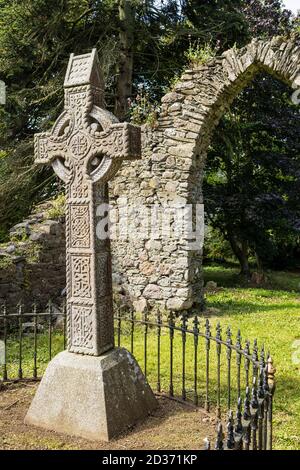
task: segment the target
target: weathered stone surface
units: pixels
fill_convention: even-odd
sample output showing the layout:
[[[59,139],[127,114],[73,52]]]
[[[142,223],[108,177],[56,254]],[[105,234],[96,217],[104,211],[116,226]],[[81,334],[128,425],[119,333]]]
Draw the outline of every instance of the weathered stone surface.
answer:
[[[166,304],[168,309],[171,310],[177,311],[186,310],[192,307],[193,303],[191,300],[186,300],[174,297],[175,298],[172,298],[168,299]]]
[[[49,132],[35,134],[35,161],[39,164],[51,164],[58,177],[66,183],[66,270],[67,292],[67,342],[69,351],[98,356],[114,346],[112,299],[111,254],[109,241],[97,232],[98,209],[108,204],[108,182],[120,167],[123,160],[127,159],[132,160],[140,157],[141,143],[140,128],[127,123],[120,123],[113,115],[102,108],[103,102],[103,82],[96,48],[91,53],[77,56],[71,55],[66,73],[64,86],[65,98],[65,108]],[[49,221],[42,227],[49,233],[57,233],[57,222]],[[131,176],[136,176],[135,169],[129,169]]]
[[[12,240],[3,250],[6,257],[6,261],[5,265],[0,267],[0,302],[6,301],[7,305],[15,307],[21,299],[26,308],[32,308],[33,299],[37,302],[38,308],[45,308],[50,298],[59,304],[62,300],[61,293],[66,284],[65,253],[65,224],[63,219],[57,223],[56,229],[54,233],[43,228],[45,223],[47,227],[47,217],[48,210],[53,208],[51,201],[38,206],[38,213],[34,212],[30,215],[30,235],[23,234],[18,241],[15,238],[15,230],[13,226],[11,233]],[[26,282],[26,289],[23,288]]]
[[[127,430],[141,419],[145,418],[156,408],[157,402],[136,361],[130,353],[124,349],[115,349],[100,357],[86,356],[65,352],[58,354],[49,364],[26,416],[24,423],[93,440],[101,440],[108,441],[120,433]]]
[[[147,299],[162,299],[163,297],[162,291],[161,287],[155,284],[148,284],[143,293],[143,296]]]

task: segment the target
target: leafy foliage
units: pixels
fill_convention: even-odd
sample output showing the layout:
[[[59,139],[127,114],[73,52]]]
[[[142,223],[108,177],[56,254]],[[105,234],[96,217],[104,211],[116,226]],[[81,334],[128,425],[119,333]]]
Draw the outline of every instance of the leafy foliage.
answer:
[[[83,53],[96,46],[99,52],[106,85],[107,108],[115,109],[119,69],[121,23],[118,10],[121,0],[52,0],[50,9],[47,0],[0,0],[0,78],[7,84],[8,96],[7,104],[0,109],[0,239],[5,240],[10,226],[25,217],[36,202],[52,197],[61,191],[61,186],[51,169],[37,168],[33,163],[33,133],[49,129],[62,109],[63,101],[63,76],[70,52]],[[255,250],[259,257],[269,262],[289,252],[292,257],[299,245],[298,201],[296,188],[298,183],[298,147],[299,123],[296,109],[291,107],[288,100],[288,90],[268,76],[257,80],[239,97],[230,114],[225,116],[218,129],[208,159],[206,202],[209,219],[228,241],[229,227],[224,225],[224,219],[232,222],[230,232],[235,234],[238,246],[244,246],[247,255]],[[147,122],[155,126],[159,99],[176,80],[187,63],[201,64],[233,45],[242,46],[254,35],[267,36],[286,33],[299,24],[299,18],[294,21],[280,0],[166,0],[159,2],[152,0],[132,0],[131,4],[133,16],[134,43],[129,51],[133,58],[132,89],[128,118],[138,123]],[[277,213],[276,222],[269,214]]]
[[[290,100],[291,90],[286,86],[269,75],[261,74],[236,99],[229,113],[224,116],[216,130],[211,150],[208,156],[205,189],[207,215],[213,227],[218,228],[230,245],[241,266],[241,273],[248,276],[250,272],[248,259],[250,255],[256,256],[259,270],[268,265],[280,267],[295,261],[295,255],[299,253],[300,203],[298,192],[300,171],[299,137],[300,121],[299,109]],[[291,13],[282,9],[282,2],[278,0],[271,1],[252,0],[243,7],[251,34],[267,37],[277,34],[288,33],[294,28]]]

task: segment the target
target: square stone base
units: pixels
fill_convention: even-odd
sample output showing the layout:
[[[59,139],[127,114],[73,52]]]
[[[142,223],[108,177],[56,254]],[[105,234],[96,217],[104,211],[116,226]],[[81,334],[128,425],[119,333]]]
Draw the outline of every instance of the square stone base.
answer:
[[[130,427],[140,420],[148,416],[156,407],[157,403],[152,391],[133,356],[126,349],[116,348],[99,357],[74,354],[66,351],[58,354],[49,364],[25,418],[25,423],[60,432],[93,440],[102,440],[107,441]]]

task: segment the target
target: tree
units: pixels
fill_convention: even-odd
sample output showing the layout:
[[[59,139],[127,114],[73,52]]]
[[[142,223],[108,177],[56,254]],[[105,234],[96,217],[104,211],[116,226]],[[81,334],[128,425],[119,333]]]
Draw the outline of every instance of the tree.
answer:
[[[0,0],[0,78],[7,84],[8,96],[7,106],[0,108],[0,238],[5,238],[8,228],[28,214],[33,204],[54,194],[59,190],[57,180],[51,169],[39,169],[33,165],[33,133],[49,129],[61,110],[63,98],[63,77],[70,52],[77,54],[85,52],[96,46],[100,55],[101,64],[105,75],[107,107],[118,114],[122,120],[130,118],[128,111],[128,98],[137,95],[141,83],[148,89],[152,100],[158,100],[164,92],[170,81],[183,67],[186,61],[184,53],[189,44],[189,34],[198,35],[204,45],[208,38],[224,38],[224,47],[238,37],[238,27],[234,29],[235,33],[225,41],[226,33],[233,28],[227,26],[232,17],[228,14],[225,25],[223,19],[226,8],[238,15],[238,10],[233,8],[234,2],[223,2],[222,10],[215,11],[211,2],[204,2],[207,19],[212,14],[217,27],[210,33],[211,23],[199,22],[193,13],[194,2],[143,0],[52,0],[50,9],[47,0]]]
[[[284,241],[287,247],[287,240],[293,245],[299,238],[300,207],[298,194],[300,161],[299,148],[299,134],[300,124],[299,109],[290,102],[291,90],[270,76],[263,74],[256,78],[250,86],[245,89],[235,101],[230,112],[225,115],[215,133],[212,148],[208,155],[204,194],[206,198],[207,215],[213,227],[218,228],[231,246],[233,252],[240,264],[242,275],[250,276],[249,259],[250,254],[255,255],[259,269],[277,259]],[[265,1],[253,0],[246,3],[244,10],[251,34],[263,36],[286,33],[293,28],[291,12],[282,9],[282,1]]]
[[[283,240],[299,234],[300,210],[300,202],[298,193],[300,173],[299,139],[300,117],[297,107],[288,102],[289,92],[286,86],[278,82],[272,83],[272,95],[267,94],[269,90],[268,78],[264,76],[257,79],[234,103],[230,113],[226,114],[216,132],[213,148],[208,154],[206,175],[204,189],[206,208],[209,220],[213,227],[218,228],[228,241],[241,266],[241,274],[249,276],[250,272],[248,259],[251,252],[256,255],[259,265],[270,263],[277,253]]]
[[[118,67],[118,75],[116,89],[115,114],[121,121],[128,117],[129,107],[129,101],[132,95],[133,56],[134,30],[134,8],[132,2],[125,0],[119,0],[119,8],[120,30],[119,34],[120,40]]]

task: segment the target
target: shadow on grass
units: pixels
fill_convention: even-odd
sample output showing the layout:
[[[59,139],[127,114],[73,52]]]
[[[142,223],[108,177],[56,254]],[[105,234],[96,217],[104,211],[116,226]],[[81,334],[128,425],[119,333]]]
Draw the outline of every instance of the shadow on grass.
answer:
[[[214,265],[204,266],[204,282],[212,281],[216,282],[218,286],[236,288],[254,289],[277,290],[285,292],[300,291],[300,272],[278,271],[267,272],[266,275],[267,281],[260,285],[254,285],[250,281],[239,275],[239,272],[237,268],[231,268]]]
[[[283,304],[266,305],[262,305],[258,303],[244,300],[242,301],[228,299],[224,299],[218,300],[213,301],[211,300],[207,300],[206,305],[207,308],[220,309],[220,311],[215,310],[211,313],[215,317],[221,317],[229,313],[233,315],[250,314],[258,312],[272,312],[276,313],[276,311],[280,312],[284,309],[291,311],[299,312],[299,320],[300,318],[300,305],[294,305],[296,304],[291,302]],[[205,316],[209,315],[209,311],[205,310],[203,314]]]

